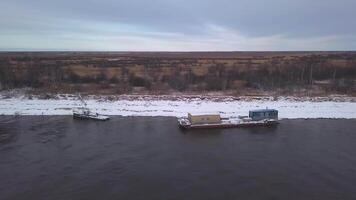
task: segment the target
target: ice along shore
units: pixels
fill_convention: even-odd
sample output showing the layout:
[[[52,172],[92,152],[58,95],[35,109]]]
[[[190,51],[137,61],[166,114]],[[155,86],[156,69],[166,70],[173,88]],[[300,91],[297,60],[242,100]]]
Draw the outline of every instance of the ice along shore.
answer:
[[[335,96],[331,97],[304,97],[300,98],[296,97],[240,97],[186,96],[158,96],[136,95],[100,96],[91,95],[84,98],[89,108],[100,113],[107,115],[136,116],[174,116],[179,117],[184,116],[189,112],[220,112],[221,116],[231,117],[247,115],[249,110],[263,108],[274,108],[279,110],[280,114],[280,118],[294,119],[299,118],[336,118],[351,119],[356,118],[356,97],[350,97]],[[16,96],[12,96],[0,94],[0,115],[71,115],[73,108],[81,107],[82,105],[77,96],[66,94],[47,96],[30,96],[26,95]]]

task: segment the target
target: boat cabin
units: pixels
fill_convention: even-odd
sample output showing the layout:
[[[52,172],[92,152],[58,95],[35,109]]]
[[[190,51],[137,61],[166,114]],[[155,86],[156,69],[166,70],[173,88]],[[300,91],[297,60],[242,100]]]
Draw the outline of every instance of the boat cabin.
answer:
[[[274,109],[262,109],[258,110],[253,110],[249,111],[249,116],[253,121],[257,121],[265,119],[278,119],[278,111]]]
[[[188,113],[188,120],[189,120],[191,124],[212,124],[219,123],[221,122],[221,118],[219,113]]]

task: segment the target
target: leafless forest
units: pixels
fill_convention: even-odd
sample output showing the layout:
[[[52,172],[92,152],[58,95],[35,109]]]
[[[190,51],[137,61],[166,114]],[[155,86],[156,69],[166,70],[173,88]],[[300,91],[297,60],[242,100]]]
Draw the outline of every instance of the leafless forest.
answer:
[[[356,95],[356,52],[196,52],[192,53],[166,52],[44,52],[10,53],[2,52],[0,56],[0,89],[7,89],[29,87],[37,91],[74,93],[78,92],[100,94],[169,94],[176,93],[199,94],[213,92],[221,94],[238,95],[321,95],[338,94]]]

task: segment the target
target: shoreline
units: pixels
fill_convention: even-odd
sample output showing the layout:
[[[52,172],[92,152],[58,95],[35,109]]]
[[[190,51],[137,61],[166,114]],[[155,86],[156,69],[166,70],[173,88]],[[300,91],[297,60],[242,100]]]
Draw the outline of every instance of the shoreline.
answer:
[[[113,116],[147,116],[180,117],[185,116],[189,112],[218,112],[224,117],[235,117],[248,115],[249,110],[265,108],[273,108],[279,110],[279,117],[282,119],[356,119],[356,98],[343,96],[317,97],[305,97],[301,98],[293,97],[250,97],[244,96],[240,97],[220,96],[212,96],[196,95],[192,96],[184,95],[168,95],[106,95],[89,95],[83,97],[89,108],[101,114]],[[69,94],[45,95],[27,95],[19,94],[10,96],[0,92],[0,115],[44,115],[48,116],[55,115],[72,115],[72,109],[83,106],[77,95]]]
[[[299,101],[299,102],[303,101],[320,102],[324,101],[343,102],[356,102],[356,96],[345,95],[341,94],[332,94],[325,96],[315,96],[281,95],[241,95],[237,96],[231,95],[226,95],[219,93],[211,93],[197,94],[183,93],[161,94],[135,94],[137,93],[129,94],[92,94],[70,93],[59,93],[43,92],[39,93],[35,92],[30,88],[17,88],[19,89],[0,90],[0,100],[5,99],[17,98],[22,99],[30,99],[49,100],[53,99],[58,100],[64,99],[79,100],[79,94],[85,99],[93,99],[103,101],[128,100],[170,100],[174,101],[181,100],[199,100],[222,101],[234,101],[239,100],[245,101],[258,100],[262,100],[275,101],[280,100]]]
[[[56,118],[65,117],[73,118],[73,116],[71,115],[4,115],[0,114],[0,120],[8,119],[10,121],[0,121],[0,123],[4,124],[13,122],[13,119],[25,118],[30,117],[28,118],[35,117],[52,117]],[[164,118],[177,119],[177,117],[175,116],[136,116],[132,115],[130,116],[114,115],[110,115],[110,120],[111,120],[115,118],[122,119],[155,119]],[[285,121],[296,121],[301,120],[299,121],[310,120],[339,120],[356,121],[356,118],[281,118],[278,120],[282,122]],[[82,120],[85,121],[101,122],[103,121],[91,120]]]

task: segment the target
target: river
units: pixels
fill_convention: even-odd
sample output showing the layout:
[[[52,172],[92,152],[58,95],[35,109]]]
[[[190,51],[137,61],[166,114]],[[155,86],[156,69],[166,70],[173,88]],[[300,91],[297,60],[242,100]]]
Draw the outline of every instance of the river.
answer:
[[[144,200],[191,199],[321,199],[356,199],[356,120],[331,120],[326,119],[302,120],[284,120],[276,127],[268,127],[183,131],[178,128],[175,117],[114,117],[108,122],[74,120],[69,116],[23,116],[19,117],[3,116],[0,119],[0,195],[2,200],[13,199],[39,200],[44,199],[140,199]]]

